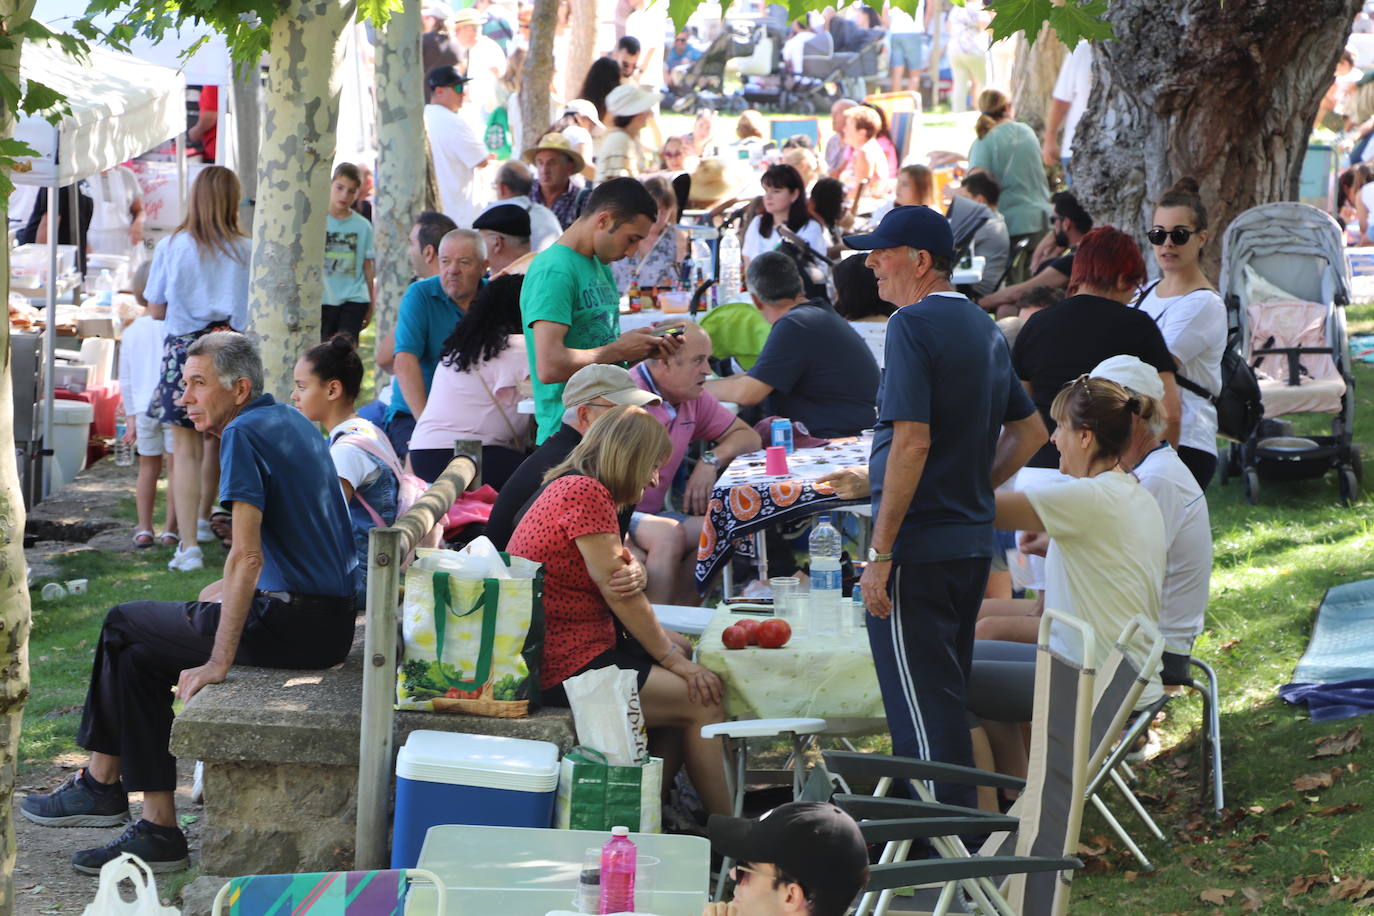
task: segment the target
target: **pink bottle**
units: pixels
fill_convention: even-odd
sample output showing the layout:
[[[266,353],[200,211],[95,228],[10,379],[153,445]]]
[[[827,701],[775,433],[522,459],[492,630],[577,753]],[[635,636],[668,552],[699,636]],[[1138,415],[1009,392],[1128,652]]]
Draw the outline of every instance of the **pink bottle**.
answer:
[[[635,907],[634,893],[637,856],[636,846],[629,838],[629,829],[623,826],[612,827],[612,836],[602,847],[600,866],[600,914],[610,914],[633,911]]]

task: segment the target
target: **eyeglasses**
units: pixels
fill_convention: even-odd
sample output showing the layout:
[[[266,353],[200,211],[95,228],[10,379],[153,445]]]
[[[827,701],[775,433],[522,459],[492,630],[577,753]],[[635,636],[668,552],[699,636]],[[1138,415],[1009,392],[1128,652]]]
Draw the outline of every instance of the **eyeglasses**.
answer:
[[[753,875],[758,875],[765,878],[771,878],[772,876],[765,872],[755,868],[746,863],[738,862],[733,866],[735,871]],[[736,879],[737,882],[741,880],[737,874]]]
[[[1169,230],[1157,227],[1150,229],[1147,233],[1147,238],[1152,245],[1161,246],[1165,243],[1166,239],[1170,240],[1177,246],[1184,246],[1193,235],[1200,231],[1183,228],[1176,228]]]

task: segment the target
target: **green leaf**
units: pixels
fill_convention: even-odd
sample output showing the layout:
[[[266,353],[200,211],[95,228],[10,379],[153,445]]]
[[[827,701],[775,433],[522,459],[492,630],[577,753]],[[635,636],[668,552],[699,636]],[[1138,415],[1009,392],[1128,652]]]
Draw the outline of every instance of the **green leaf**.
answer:
[[[33,157],[38,155],[37,151],[22,141],[11,138],[2,138],[0,142],[0,199],[7,199],[14,189],[14,184],[9,175],[14,171],[20,157]],[[24,163],[25,171],[28,164]]]
[[[55,124],[70,108],[65,96],[48,86],[35,80],[28,80],[26,86],[24,95],[20,103],[20,110],[25,113],[40,113],[49,121]]]
[[[1032,43],[1045,22],[1049,21],[1053,8],[1051,0],[992,0],[986,5],[994,14],[990,25],[993,41],[997,41],[1011,37],[1018,33],[1024,33],[1028,44]],[[1066,0],[1071,3],[1075,0]]]
[[[669,15],[673,22],[675,33],[680,31],[686,26],[688,18],[693,14],[699,5],[700,0],[669,0]]]
[[[1049,21],[1066,47],[1072,48],[1081,40],[1106,41],[1114,37],[1111,25],[1105,19],[1108,4],[1106,0],[1067,0],[1062,5],[1053,7],[1049,14]]]
[[[356,22],[369,22],[378,27],[384,26],[388,22],[391,15],[401,11],[404,6],[403,0],[358,0]]]

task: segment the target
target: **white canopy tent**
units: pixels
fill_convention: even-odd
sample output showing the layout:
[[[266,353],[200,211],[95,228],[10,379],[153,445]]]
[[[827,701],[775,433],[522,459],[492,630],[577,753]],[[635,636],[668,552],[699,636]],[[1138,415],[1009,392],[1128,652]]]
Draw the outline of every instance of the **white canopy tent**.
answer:
[[[37,79],[65,96],[71,110],[55,125],[38,116],[23,117],[15,125],[14,136],[28,143],[39,155],[27,159],[31,170],[12,174],[16,183],[46,188],[48,213],[59,214],[58,189],[99,173],[143,153],[186,129],[185,98],[186,82],[181,72],[103,48],[92,48],[88,59],[80,63],[53,47],[29,43],[21,52],[21,79]],[[58,232],[48,232],[49,274],[46,312],[43,431],[45,449],[53,448],[53,399],[51,391],[56,343],[57,255]],[[185,152],[180,150],[181,193],[184,199]],[[44,467],[42,495],[47,496],[50,475]]]

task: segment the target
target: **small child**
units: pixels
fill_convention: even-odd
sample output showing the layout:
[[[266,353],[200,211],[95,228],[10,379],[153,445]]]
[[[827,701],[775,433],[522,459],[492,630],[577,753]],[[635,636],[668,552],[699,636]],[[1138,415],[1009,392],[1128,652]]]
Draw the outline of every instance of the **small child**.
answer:
[[[345,162],[338,165],[333,174],[327,223],[323,277],[323,301],[321,317],[321,341],[330,341],[336,333],[348,334],[356,345],[362,330],[370,322],[375,302],[374,245],[372,224],[352,208],[362,186],[362,177],[358,166]]]
[[[167,499],[167,513],[163,531],[155,537],[152,528],[157,486],[165,454],[168,476],[170,480],[173,458],[171,426],[146,414],[160,375],[164,337],[163,322],[146,314],[131,322],[123,331],[120,348],[119,375],[126,428],[124,441],[134,443],[140,461],[136,489],[137,529],[133,536],[134,545],[142,550],[157,545],[174,546],[178,543],[177,526],[171,498]],[[147,306],[143,294],[151,263],[145,260],[136,270],[131,284],[133,293],[140,305]]]

